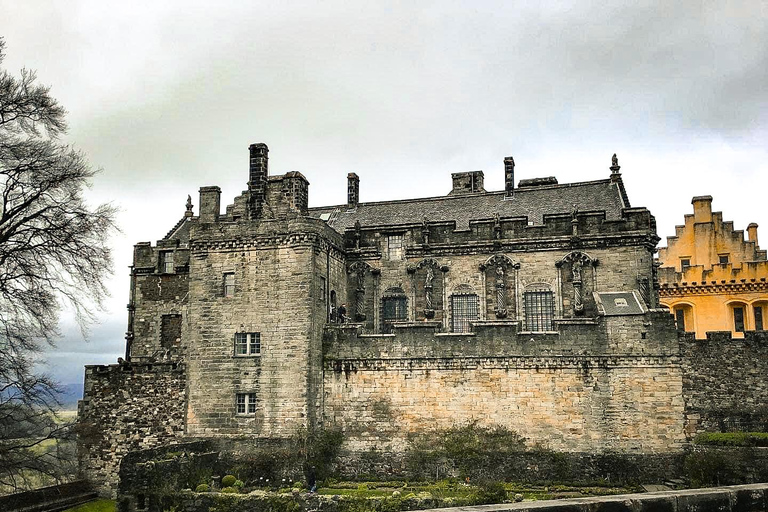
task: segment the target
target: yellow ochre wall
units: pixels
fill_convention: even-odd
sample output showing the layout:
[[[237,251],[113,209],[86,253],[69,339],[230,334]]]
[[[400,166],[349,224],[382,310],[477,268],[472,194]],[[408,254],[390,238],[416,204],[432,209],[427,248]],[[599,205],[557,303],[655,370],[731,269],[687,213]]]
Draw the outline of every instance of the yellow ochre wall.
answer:
[[[685,224],[676,226],[676,235],[667,238],[667,246],[659,249],[659,262],[660,304],[670,308],[672,315],[678,310],[684,310],[686,331],[694,331],[697,338],[705,338],[708,331],[730,331],[736,338],[744,335],[735,329],[734,308],[742,308],[744,315],[744,330],[759,330],[756,307],[762,312],[762,330],[768,329],[768,263],[765,250],[760,250],[757,235],[757,224],[753,223],[747,227],[748,239],[744,240],[744,230],[735,230],[731,221],[722,221],[722,212],[711,212],[712,196],[693,197],[693,214],[685,214]],[[720,257],[727,257],[727,263],[720,263]]]

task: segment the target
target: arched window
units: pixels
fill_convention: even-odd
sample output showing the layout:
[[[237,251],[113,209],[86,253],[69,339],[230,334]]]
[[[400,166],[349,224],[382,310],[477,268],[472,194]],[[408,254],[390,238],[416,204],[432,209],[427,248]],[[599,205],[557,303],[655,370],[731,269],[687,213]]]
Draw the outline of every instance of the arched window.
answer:
[[[525,317],[525,330],[534,332],[539,331],[554,331],[554,295],[549,286],[544,284],[537,284],[527,287],[523,295],[523,301]]]
[[[392,324],[396,322],[407,321],[407,299],[403,290],[397,286],[386,290],[382,298],[381,329],[382,333],[388,334],[392,332]]]
[[[672,313],[676,322],[676,326],[679,331],[691,332],[695,331],[693,308],[687,304],[677,304],[672,307]]]
[[[451,295],[451,331],[458,333],[472,332],[472,327],[471,323],[477,321],[479,317],[479,302],[477,294],[467,287],[467,289],[457,289],[457,292]]]

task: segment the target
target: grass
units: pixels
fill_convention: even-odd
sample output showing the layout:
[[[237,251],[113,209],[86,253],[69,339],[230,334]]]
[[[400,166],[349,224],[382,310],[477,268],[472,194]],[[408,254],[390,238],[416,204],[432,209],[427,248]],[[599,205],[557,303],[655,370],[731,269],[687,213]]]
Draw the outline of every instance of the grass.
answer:
[[[102,499],[94,501],[63,511],[66,512],[116,512],[116,502],[111,500]]]

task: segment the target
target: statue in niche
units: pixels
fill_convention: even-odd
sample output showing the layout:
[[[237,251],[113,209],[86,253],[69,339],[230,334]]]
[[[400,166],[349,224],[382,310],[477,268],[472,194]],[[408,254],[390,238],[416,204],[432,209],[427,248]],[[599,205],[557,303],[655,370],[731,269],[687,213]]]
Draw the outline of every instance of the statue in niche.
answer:
[[[425,318],[434,318],[434,310],[432,300],[432,295],[434,275],[434,268],[430,265],[426,267],[425,287]]]
[[[504,318],[507,316],[506,301],[506,287],[504,278],[505,276],[505,269],[503,263],[499,262],[496,266],[496,304],[495,313],[498,318]]]
[[[572,269],[573,281],[574,283],[582,281],[582,263],[579,259],[575,259],[572,264]]]
[[[360,249],[361,231],[361,226],[359,220],[355,222],[354,227],[354,231],[355,249],[358,250]]]
[[[356,280],[355,297],[355,309],[354,313],[355,321],[361,322],[365,320],[366,316],[364,313],[365,291],[365,274],[372,269],[364,262],[355,262],[350,266],[349,271],[350,274],[354,274]]]

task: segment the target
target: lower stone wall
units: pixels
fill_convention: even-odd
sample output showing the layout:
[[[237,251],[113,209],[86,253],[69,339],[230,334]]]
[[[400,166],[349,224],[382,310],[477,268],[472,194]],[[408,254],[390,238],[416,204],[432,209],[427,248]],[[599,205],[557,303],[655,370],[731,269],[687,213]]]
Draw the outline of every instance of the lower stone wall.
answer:
[[[566,452],[594,452],[619,451],[641,453],[681,452],[684,443],[683,424],[682,376],[679,361],[675,356],[617,356],[595,357],[580,356],[522,357],[427,359],[380,359],[336,360],[327,362],[324,380],[325,427],[339,428],[344,432],[346,449],[357,451],[375,450],[403,451],[409,434],[445,429],[473,422],[486,426],[498,425],[514,431],[527,439],[528,445]]]
[[[186,409],[185,389],[186,377],[184,366],[176,363],[148,364],[126,364],[103,366],[86,366],[84,396],[78,407],[78,457],[82,474],[98,486],[102,495],[115,497],[118,480],[118,471],[122,458],[131,451],[161,446],[179,438],[183,435]]]
[[[696,340],[692,332],[680,336],[683,373],[683,390],[685,402],[685,432],[689,439],[702,432],[735,431],[768,431],[768,335],[766,331],[756,332],[746,332],[744,339],[734,339],[729,332],[709,332],[706,340]]]

